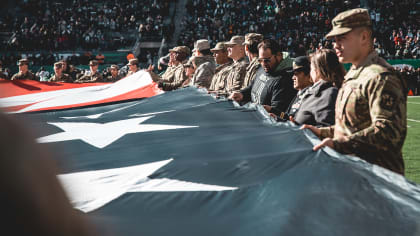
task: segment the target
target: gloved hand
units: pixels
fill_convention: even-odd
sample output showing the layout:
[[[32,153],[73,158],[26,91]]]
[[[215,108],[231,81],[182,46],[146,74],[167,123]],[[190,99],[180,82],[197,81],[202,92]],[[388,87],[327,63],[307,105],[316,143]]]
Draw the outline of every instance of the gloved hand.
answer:
[[[158,88],[163,88],[164,82],[158,82]]]

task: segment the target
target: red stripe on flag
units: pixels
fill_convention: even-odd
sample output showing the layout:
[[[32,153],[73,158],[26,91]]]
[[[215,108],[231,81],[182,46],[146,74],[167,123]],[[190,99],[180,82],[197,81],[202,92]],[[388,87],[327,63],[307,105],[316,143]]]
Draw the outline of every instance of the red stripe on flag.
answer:
[[[76,88],[94,86],[103,85],[109,83],[72,83],[50,82],[42,82],[31,80],[12,80],[14,81],[8,80],[0,79],[0,98],[2,98],[21,95],[32,94],[51,91],[59,90]]]
[[[36,109],[28,111],[29,112],[39,111],[50,110],[56,110],[73,108],[78,107],[82,107],[92,105],[108,103],[133,99],[151,97],[156,95],[160,93],[161,91],[155,82],[152,82],[150,85],[131,91],[127,93],[112,97],[105,99],[92,102],[82,103],[70,105],[51,107]],[[25,107],[28,107],[24,105],[21,109]]]

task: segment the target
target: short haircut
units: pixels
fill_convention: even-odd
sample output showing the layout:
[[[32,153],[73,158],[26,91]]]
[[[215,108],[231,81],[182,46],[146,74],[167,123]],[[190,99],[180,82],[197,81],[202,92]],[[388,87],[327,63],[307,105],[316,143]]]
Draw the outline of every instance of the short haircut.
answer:
[[[262,41],[262,42],[258,44],[258,49],[263,48],[264,50],[269,49],[271,50],[271,52],[273,55],[278,53],[282,51],[281,50],[280,46],[278,42],[272,39],[266,39]]]
[[[200,50],[200,53],[204,55],[212,55],[211,51],[209,50],[211,49],[207,49],[203,50]]]
[[[259,42],[255,41],[254,41],[249,44],[247,44],[248,49],[250,53],[254,54],[258,54],[258,48]]]

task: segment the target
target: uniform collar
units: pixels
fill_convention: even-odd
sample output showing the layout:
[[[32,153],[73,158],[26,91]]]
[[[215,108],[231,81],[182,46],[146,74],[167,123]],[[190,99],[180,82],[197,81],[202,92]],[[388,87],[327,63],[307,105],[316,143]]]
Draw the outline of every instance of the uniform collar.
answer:
[[[372,64],[373,62],[378,61],[379,56],[375,50],[372,50],[359,66],[355,67],[357,66],[352,65],[350,69],[345,76],[345,80],[347,80],[353,78],[357,78],[365,67],[368,65]]]

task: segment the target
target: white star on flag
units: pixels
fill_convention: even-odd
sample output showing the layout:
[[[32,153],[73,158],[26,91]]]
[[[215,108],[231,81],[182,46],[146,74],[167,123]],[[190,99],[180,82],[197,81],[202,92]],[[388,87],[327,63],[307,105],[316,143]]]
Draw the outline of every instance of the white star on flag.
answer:
[[[110,122],[102,124],[101,123],[79,122],[55,122],[47,123],[58,127],[64,131],[59,133],[54,134],[38,138],[37,141],[40,143],[45,143],[56,142],[80,139],[98,148],[104,148],[117,140],[127,134],[175,129],[196,128],[199,126],[186,126],[170,125],[148,124],[140,124],[155,116],[147,116],[145,117],[135,118]]]
[[[127,167],[111,169],[81,172],[59,175],[58,178],[62,184],[74,207],[84,212],[89,212],[95,210],[116,199],[127,192],[177,192],[200,191],[225,191],[238,189],[235,187],[222,186],[188,182],[164,178],[160,179],[150,179],[149,176],[162,167],[170,163],[172,159],[167,160]]]

